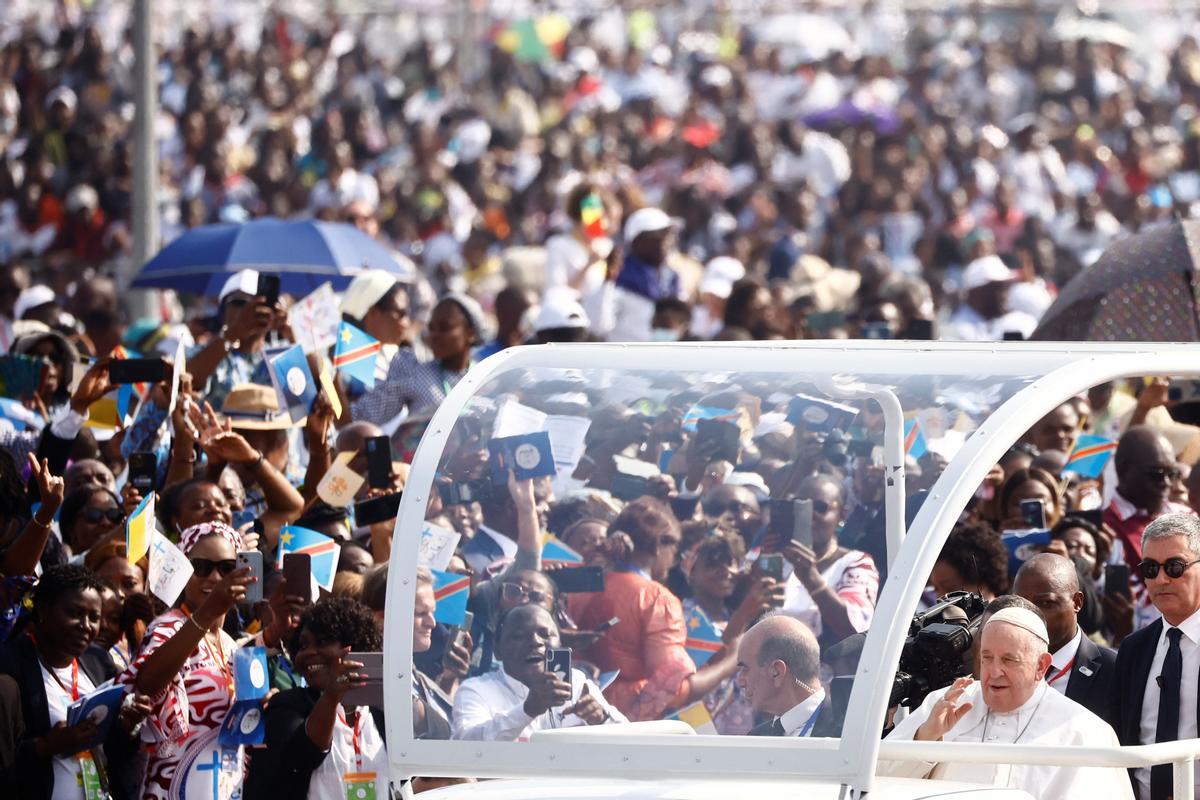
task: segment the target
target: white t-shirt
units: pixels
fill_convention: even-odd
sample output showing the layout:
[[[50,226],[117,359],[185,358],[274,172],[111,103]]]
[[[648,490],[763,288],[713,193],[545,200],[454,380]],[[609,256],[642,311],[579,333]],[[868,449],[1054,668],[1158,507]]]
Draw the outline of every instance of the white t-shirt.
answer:
[[[45,664],[39,661],[47,702],[50,723],[52,727],[58,723],[66,721],[68,708],[76,701],[72,696],[72,670],[70,666],[54,670],[54,676]],[[80,768],[78,759],[72,756],[64,757],[52,757],[53,783],[53,792],[50,800],[84,800],[85,794],[80,781]],[[78,696],[82,697],[93,691],[95,686],[80,668],[77,675],[77,686]]]
[[[357,762],[354,744],[354,730],[340,714],[335,720],[329,752],[322,764],[312,773],[307,796],[308,800],[345,800],[346,796],[343,779],[347,773],[376,773],[376,797],[387,797],[388,766],[383,737],[376,727],[368,707],[358,707],[356,725],[359,735],[359,751],[362,763]]]

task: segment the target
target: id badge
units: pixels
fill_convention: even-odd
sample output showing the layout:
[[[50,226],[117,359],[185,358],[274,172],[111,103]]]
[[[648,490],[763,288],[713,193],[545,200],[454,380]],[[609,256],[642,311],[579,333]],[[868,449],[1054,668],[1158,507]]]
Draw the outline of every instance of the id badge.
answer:
[[[373,772],[344,773],[343,780],[346,800],[377,800],[377,773]]]
[[[79,779],[86,800],[104,800],[108,796],[103,788],[96,763],[90,752],[85,751],[77,756],[80,768]]]

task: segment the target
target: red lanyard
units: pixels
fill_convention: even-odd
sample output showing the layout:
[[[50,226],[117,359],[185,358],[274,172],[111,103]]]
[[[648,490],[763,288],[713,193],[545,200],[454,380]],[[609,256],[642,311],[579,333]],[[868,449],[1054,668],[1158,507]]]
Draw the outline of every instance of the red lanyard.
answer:
[[[364,714],[358,711],[355,724],[351,729],[352,737],[352,745],[355,753],[356,771],[361,772],[363,768],[363,760],[361,746],[361,727],[363,723]],[[339,718],[344,725],[350,726],[340,706],[337,713]]]
[[[58,675],[56,669],[43,663],[47,671],[54,680],[63,690],[71,695],[72,702],[80,699],[78,677],[79,667],[77,659],[73,659],[71,663],[71,685],[69,689]],[[29,637],[36,649],[37,641],[34,633],[30,630]]]
[[[1069,674],[1075,662],[1075,656],[1062,669],[1051,677],[1047,678],[1048,685],[1052,685],[1065,675]]]

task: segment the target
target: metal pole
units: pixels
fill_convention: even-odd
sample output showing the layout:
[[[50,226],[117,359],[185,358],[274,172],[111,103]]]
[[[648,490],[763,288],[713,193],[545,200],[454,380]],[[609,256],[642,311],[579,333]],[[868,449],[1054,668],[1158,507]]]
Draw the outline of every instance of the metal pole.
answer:
[[[132,220],[133,246],[133,259],[120,283],[126,288],[137,272],[159,249],[159,227],[157,194],[158,178],[158,158],[155,129],[158,107],[155,54],[151,5],[150,0],[133,0],[133,36],[135,55],[134,83],[135,97],[134,152],[134,180]],[[133,319],[159,316],[158,292],[152,290],[137,290],[126,293],[127,309]]]

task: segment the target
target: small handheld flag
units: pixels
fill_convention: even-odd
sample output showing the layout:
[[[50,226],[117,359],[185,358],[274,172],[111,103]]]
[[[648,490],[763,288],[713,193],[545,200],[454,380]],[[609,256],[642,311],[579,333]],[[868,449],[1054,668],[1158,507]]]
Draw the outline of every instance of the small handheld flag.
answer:
[[[1063,469],[1064,472],[1073,472],[1082,477],[1097,478],[1102,474],[1106,466],[1116,449],[1117,444],[1114,440],[1091,434],[1081,434]]]
[[[905,454],[915,459],[919,459],[928,452],[928,446],[921,428],[920,424],[917,419],[913,418],[905,422],[904,428],[905,438]]]
[[[686,630],[687,636],[685,644],[687,652],[697,667],[704,666],[723,646],[722,637],[703,610],[697,607],[692,609],[686,620]]]
[[[676,717],[689,725],[700,735],[716,735],[718,732],[709,711],[701,700],[677,711]]]
[[[375,382],[375,367],[376,357],[381,348],[381,343],[353,325],[342,321],[339,326],[334,350],[333,363],[334,368],[359,381],[369,388],[373,387]]]
[[[434,581],[434,590],[436,606],[434,616],[436,621],[448,625],[460,626],[464,623],[470,591],[470,576],[436,570],[431,570]]]
[[[135,563],[148,553],[154,528],[155,516],[155,496],[152,491],[142,501],[128,519],[126,523],[126,536],[127,556],[128,562]]]
[[[553,536],[549,536],[544,543],[541,556],[543,565],[576,565],[583,564],[584,560],[582,556]]]
[[[334,539],[309,529],[292,525],[286,525],[281,530],[276,562],[276,568],[282,569],[284,556],[288,553],[306,553],[310,555],[312,573],[319,586],[327,591],[332,591],[333,581],[340,553],[340,547]]]
[[[735,409],[717,408],[697,405],[693,405],[685,414],[681,423],[683,430],[691,432],[696,432],[698,428],[698,422],[702,419],[706,419],[726,422],[737,423],[740,417],[739,411]]]
[[[584,227],[585,235],[590,239],[595,239],[606,235],[607,227],[602,200],[595,192],[586,195],[580,202],[580,220]]]

